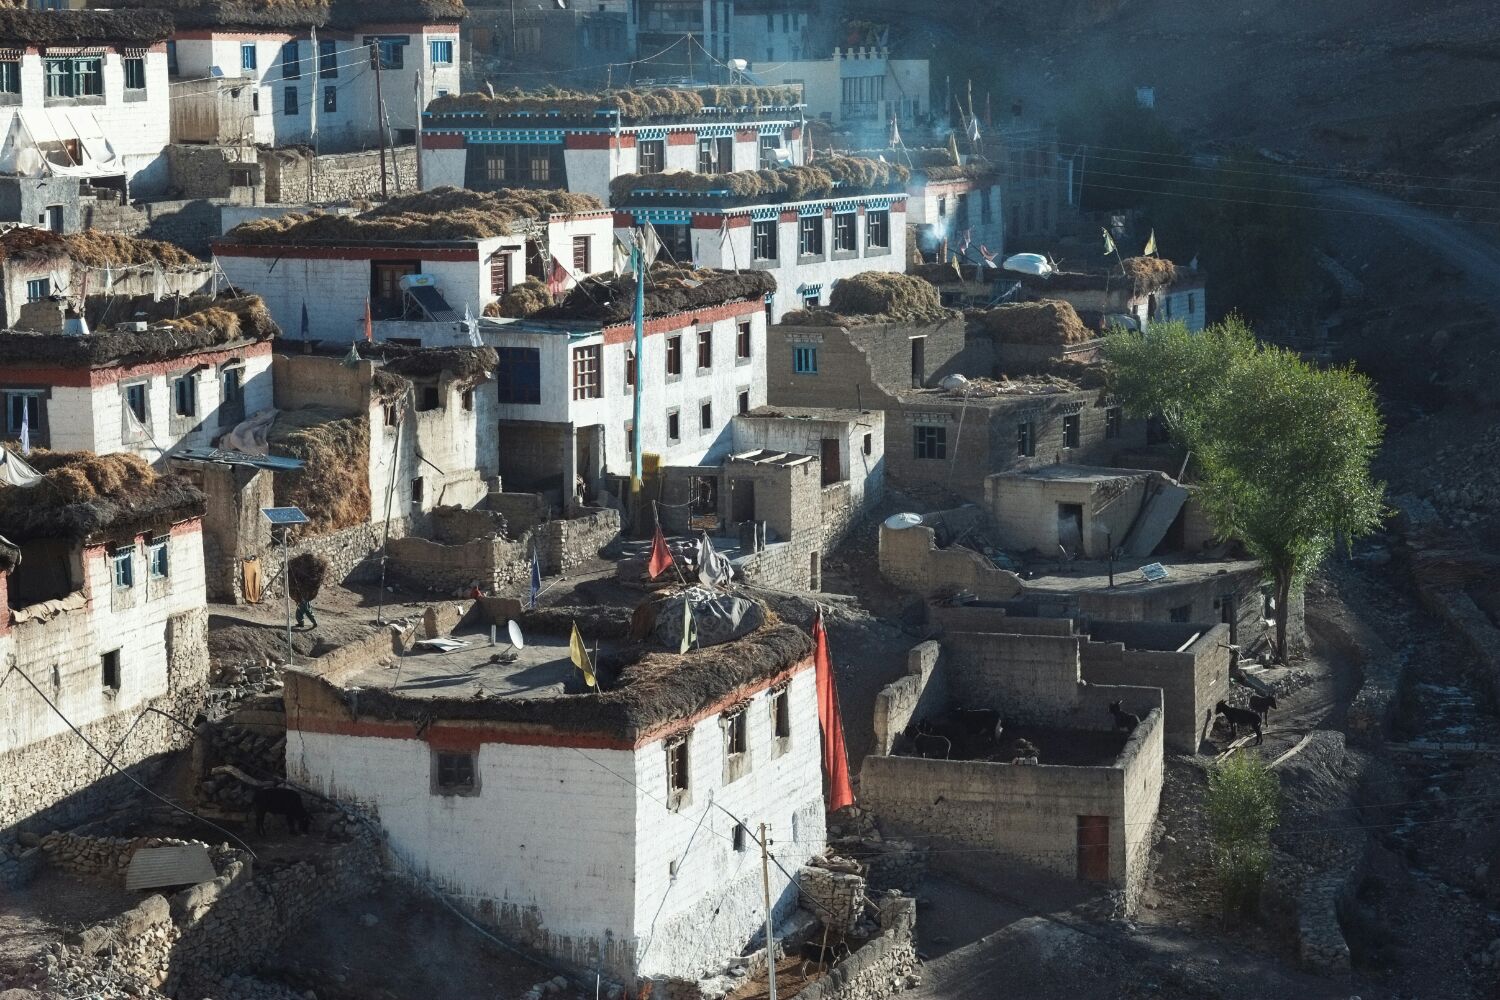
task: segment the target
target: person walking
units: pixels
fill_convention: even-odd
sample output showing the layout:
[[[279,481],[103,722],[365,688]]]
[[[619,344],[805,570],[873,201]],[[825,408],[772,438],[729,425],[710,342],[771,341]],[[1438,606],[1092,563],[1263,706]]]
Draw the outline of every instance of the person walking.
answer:
[[[296,624],[300,629],[306,620],[312,628],[317,628],[318,624],[312,605],[328,572],[329,564],[325,557],[307,552],[292,558],[288,568],[288,584],[289,596],[297,603]]]

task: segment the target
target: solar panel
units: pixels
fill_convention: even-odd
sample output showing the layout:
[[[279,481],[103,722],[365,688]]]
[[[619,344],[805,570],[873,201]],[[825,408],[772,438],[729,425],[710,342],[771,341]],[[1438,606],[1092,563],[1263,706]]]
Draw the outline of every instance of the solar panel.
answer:
[[[1166,579],[1169,574],[1167,568],[1158,562],[1146,565],[1140,568],[1140,572],[1144,579],[1149,582],[1155,582]]]
[[[438,290],[432,286],[419,285],[407,288],[405,292],[422,310],[430,320],[437,322],[459,321],[462,317],[452,309]]]
[[[290,526],[308,523],[310,519],[297,507],[284,507],[262,508],[261,513],[274,526]]]

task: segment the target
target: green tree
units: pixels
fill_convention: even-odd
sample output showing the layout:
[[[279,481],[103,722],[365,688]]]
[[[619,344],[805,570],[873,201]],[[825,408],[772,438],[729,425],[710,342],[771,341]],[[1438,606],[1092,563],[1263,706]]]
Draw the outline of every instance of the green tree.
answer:
[[[1123,332],[1110,335],[1105,346],[1112,385],[1133,416],[1160,415],[1175,438],[1193,452],[1201,480],[1199,498],[1220,537],[1239,539],[1260,562],[1273,587],[1276,604],[1275,656],[1286,662],[1288,610],[1293,587],[1342,541],[1345,545],[1377,528],[1383,515],[1383,485],[1371,479],[1370,466],[1381,441],[1382,424],[1369,381],[1349,368],[1318,369],[1290,351],[1258,342],[1245,324],[1234,318],[1194,335],[1175,325],[1158,326],[1143,334]]]
[[[1258,757],[1244,753],[1236,753],[1213,765],[1208,772],[1208,789],[1205,805],[1212,845],[1214,870],[1219,882],[1226,914],[1247,915],[1255,910],[1271,859],[1270,834],[1277,824],[1279,811],[1279,783],[1277,777]]]

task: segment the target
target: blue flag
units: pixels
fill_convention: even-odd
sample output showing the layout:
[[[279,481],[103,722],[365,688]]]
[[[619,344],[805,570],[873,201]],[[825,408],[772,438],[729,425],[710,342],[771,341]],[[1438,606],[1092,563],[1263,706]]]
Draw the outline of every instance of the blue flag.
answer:
[[[300,334],[302,339],[305,340],[309,338],[309,317],[305,302],[301,305],[301,315]]]
[[[537,606],[541,590],[541,572],[536,549],[534,545],[531,563],[531,574],[529,608],[534,610]]]

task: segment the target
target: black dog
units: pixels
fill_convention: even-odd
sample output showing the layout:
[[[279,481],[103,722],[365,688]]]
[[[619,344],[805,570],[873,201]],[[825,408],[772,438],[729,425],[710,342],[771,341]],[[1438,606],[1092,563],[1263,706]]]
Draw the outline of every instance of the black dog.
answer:
[[[1260,716],[1263,722],[1267,719],[1270,710],[1278,707],[1274,696],[1251,695],[1248,701],[1250,708]]]
[[[282,815],[286,817],[289,832],[296,834],[307,833],[311,827],[311,817],[305,807],[299,794],[294,789],[277,787],[266,787],[255,790],[252,804],[257,834],[264,835],[265,817],[267,813]]]
[[[1109,712],[1113,717],[1117,729],[1129,732],[1134,730],[1140,723],[1140,719],[1137,715],[1125,712],[1121,709],[1121,702],[1117,701],[1109,705]]]
[[[1231,726],[1232,735],[1237,737],[1237,729],[1240,724],[1253,727],[1256,737],[1256,745],[1260,745],[1263,741],[1260,716],[1256,711],[1229,706],[1225,701],[1219,701],[1215,707],[1216,714],[1224,716]]]

